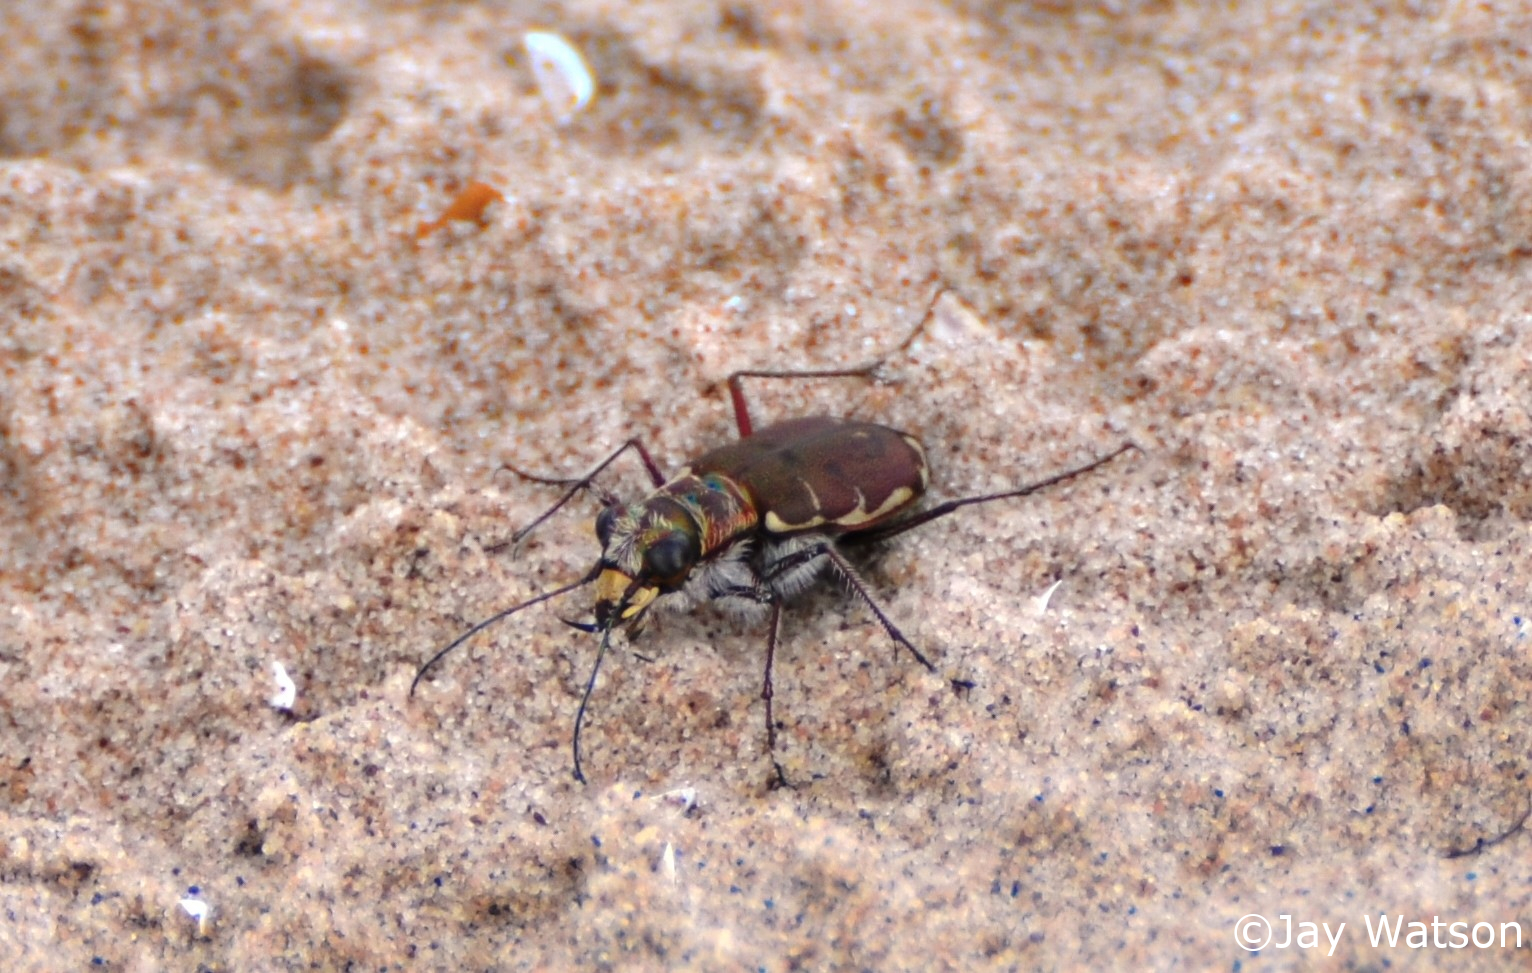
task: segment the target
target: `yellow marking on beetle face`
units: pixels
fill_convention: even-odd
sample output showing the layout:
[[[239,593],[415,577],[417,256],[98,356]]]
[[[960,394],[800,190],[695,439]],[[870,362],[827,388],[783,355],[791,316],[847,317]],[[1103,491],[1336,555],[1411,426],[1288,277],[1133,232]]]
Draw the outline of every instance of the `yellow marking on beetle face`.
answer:
[[[647,587],[636,590],[628,608],[624,610],[621,617],[625,620],[633,617],[650,605],[659,594],[659,589],[654,587]]]
[[[622,599],[633,579],[620,571],[607,569],[598,576],[596,583],[596,603],[615,605]],[[620,617],[625,620],[631,618],[650,605],[658,597],[659,589],[654,587],[645,587],[636,590]]]
[[[614,603],[618,601],[633,579],[619,571],[608,569],[602,572],[596,582],[595,590],[597,603]]]

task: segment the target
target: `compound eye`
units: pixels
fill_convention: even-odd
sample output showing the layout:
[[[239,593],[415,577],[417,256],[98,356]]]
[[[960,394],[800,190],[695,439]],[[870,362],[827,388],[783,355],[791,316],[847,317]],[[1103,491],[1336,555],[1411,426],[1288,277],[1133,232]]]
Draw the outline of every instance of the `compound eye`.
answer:
[[[678,582],[697,561],[695,539],[684,532],[674,532],[663,536],[647,547],[643,556],[646,575],[665,582]]]
[[[603,508],[597,516],[595,523],[595,533],[604,550],[608,546],[618,514],[617,504],[613,504]]]

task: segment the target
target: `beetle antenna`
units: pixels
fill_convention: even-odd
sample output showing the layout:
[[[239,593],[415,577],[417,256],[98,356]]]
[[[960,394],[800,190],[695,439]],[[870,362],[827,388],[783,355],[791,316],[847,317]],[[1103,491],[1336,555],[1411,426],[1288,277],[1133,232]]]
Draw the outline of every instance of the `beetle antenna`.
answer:
[[[593,569],[580,579],[569,584],[541,594],[501,611],[474,625],[434,655],[418,669],[410,687],[409,696],[413,697],[417,687],[427,672],[449,653],[481,631],[519,611],[576,589],[592,582],[598,577],[601,569],[599,562]]]
[[[600,667],[610,643],[613,626],[608,625],[603,632],[596,658],[594,663],[577,711],[572,741],[573,761],[573,775],[580,784],[585,784],[586,780],[581,769],[580,752],[580,738],[587,706],[595,685]]]

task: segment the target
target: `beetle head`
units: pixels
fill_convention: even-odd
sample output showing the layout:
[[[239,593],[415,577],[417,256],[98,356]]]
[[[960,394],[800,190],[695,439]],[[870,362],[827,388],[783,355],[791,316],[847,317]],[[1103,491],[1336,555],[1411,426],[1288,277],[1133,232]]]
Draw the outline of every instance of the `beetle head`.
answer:
[[[618,503],[607,505],[596,519],[596,533],[602,544],[601,572],[596,581],[595,626],[604,630],[623,624],[636,629],[648,607],[659,597],[682,589],[701,556],[701,528],[685,507],[671,498],[657,495],[631,507]]]

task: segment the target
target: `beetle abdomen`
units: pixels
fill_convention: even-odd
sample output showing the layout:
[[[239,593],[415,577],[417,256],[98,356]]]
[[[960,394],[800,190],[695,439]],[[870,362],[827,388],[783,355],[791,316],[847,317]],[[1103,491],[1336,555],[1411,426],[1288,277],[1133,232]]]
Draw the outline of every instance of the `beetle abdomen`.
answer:
[[[778,535],[814,530],[832,534],[852,532],[871,526],[909,507],[924,493],[930,478],[924,450],[914,437],[878,424],[827,417],[813,417],[791,420],[760,429],[747,439],[712,450],[688,466],[692,474],[718,473],[740,484],[750,495],[765,530]]]

